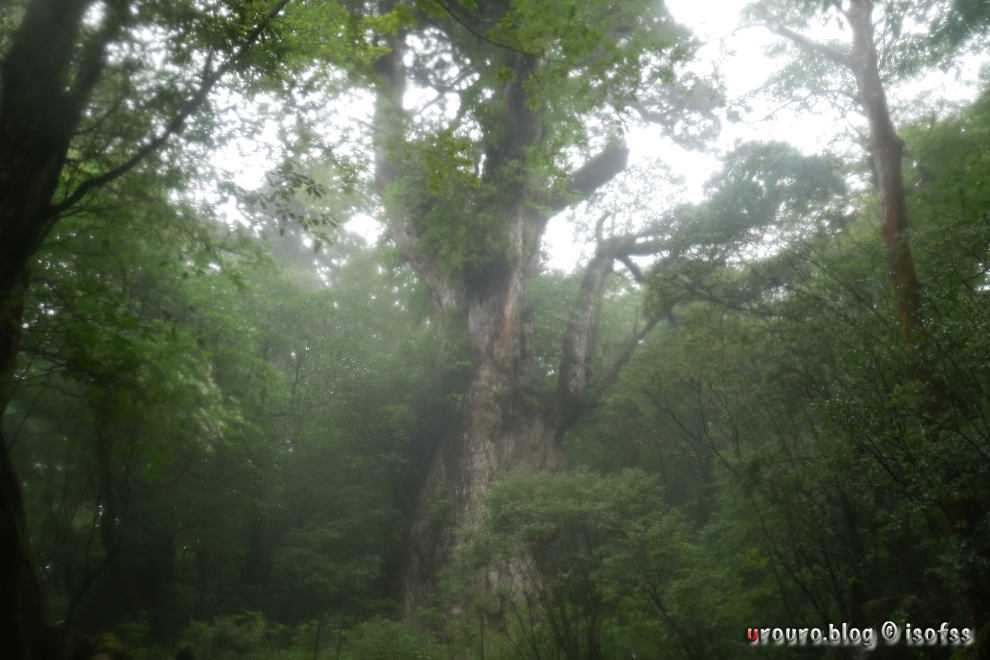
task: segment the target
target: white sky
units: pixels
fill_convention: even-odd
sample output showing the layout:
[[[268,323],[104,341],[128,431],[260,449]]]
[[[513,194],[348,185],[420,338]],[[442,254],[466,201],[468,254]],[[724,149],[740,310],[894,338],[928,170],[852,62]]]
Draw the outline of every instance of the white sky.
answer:
[[[656,207],[669,208],[680,201],[697,202],[703,200],[703,185],[720,167],[719,153],[724,153],[742,141],[773,140],[788,142],[807,154],[823,152],[849,129],[849,121],[823,103],[816,114],[799,106],[783,107],[781,102],[752,96],[776,70],[787,62],[785,58],[771,59],[764,51],[781,39],[762,27],[744,27],[740,13],[753,0],[666,0],[667,7],[677,21],[690,28],[703,44],[694,67],[699,73],[717,68],[723,79],[728,105],[733,106],[745,98],[752,104],[752,111],[744,114],[743,123],[723,124],[720,138],[706,152],[682,150],[660,134],[662,129],[653,127],[632,131],[629,137],[631,169],[659,158],[684,180],[680,186],[658,178]],[[919,98],[929,103],[935,98],[957,103],[976,98],[980,67],[989,59],[984,55],[965,59],[957,69],[948,73],[935,70],[923,79],[903,88],[886,90],[896,122],[898,107]],[[550,255],[549,267],[570,271],[585,258],[568,217],[558,216],[550,221],[545,239]],[[829,38],[843,41],[848,38],[834,21],[807,36],[818,39]]]
[[[774,139],[793,143],[804,151],[818,151],[834,133],[833,123],[827,119],[810,123],[803,117],[779,116],[772,127],[749,124],[723,125],[721,137],[706,152],[683,149],[664,137],[660,127],[650,126],[632,130],[627,140],[630,146],[630,168],[645,167],[659,157],[683,182],[659,180],[655,189],[658,199],[640,212],[672,207],[679,202],[697,202],[703,200],[703,184],[721,167],[718,152],[728,151],[738,142],[761,139]],[[774,40],[774,36],[764,29],[740,28],[740,12],[752,0],[720,0],[716,3],[703,0],[667,0],[666,4],[674,19],[688,27],[703,44],[693,67],[699,74],[706,74],[717,68],[723,79],[727,100],[731,104],[759,88],[773,70],[774,64],[763,52]],[[550,221],[545,239],[550,256],[549,267],[569,271],[588,255],[576,241],[569,217],[559,216]]]
[[[737,143],[750,140],[777,140],[789,142],[808,154],[821,151],[847,128],[840,115],[813,115],[806,110],[779,108],[766,99],[753,99],[753,112],[746,114],[743,123],[723,124],[721,136],[708,152],[692,152],[676,146],[655,126],[632,130],[626,138],[631,148],[630,168],[624,176],[643,177],[644,181],[626,181],[626,185],[638,189],[649,188],[652,200],[636,200],[632,214],[646,215],[681,202],[697,202],[703,198],[703,185],[720,167],[719,153],[727,152]],[[690,28],[703,43],[694,70],[701,74],[717,69],[722,76],[730,106],[760,88],[764,82],[786,60],[772,60],[765,55],[765,48],[780,39],[762,27],[741,27],[740,12],[751,0],[667,0],[666,4],[676,20]],[[264,171],[272,164],[271,144],[277,141],[276,130],[270,125],[258,136],[237,141],[217,155],[217,164],[230,167],[238,184],[249,189],[261,183]],[[895,112],[899,103],[918,96],[961,100],[974,97],[980,63],[986,59],[973,59],[953,77],[936,71],[924,81],[902,90],[890,90],[891,105]],[[551,269],[571,270],[583,260],[580,227],[567,214],[551,219],[544,241]],[[359,216],[346,223],[346,228],[362,235],[372,243],[382,230],[381,223],[367,216]],[[368,118],[368,109],[351,107],[340,112],[346,116]],[[670,181],[655,164],[658,159],[682,182]],[[764,120],[772,109],[774,114],[773,120]],[[236,210],[228,209],[228,214],[236,215]],[[592,211],[588,213],[597,217],[600,212]]]

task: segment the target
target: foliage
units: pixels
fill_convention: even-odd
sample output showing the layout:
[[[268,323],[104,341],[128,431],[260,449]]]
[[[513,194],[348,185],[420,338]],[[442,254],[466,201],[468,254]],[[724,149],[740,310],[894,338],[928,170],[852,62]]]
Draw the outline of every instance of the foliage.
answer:
[[[726,156],[724,168],[707,186],[709,199],[697,207],[686,206],[676,209],[667,227],[668,237],[660,244],[663,255],[654,265],[650,277],[648,306],[658,311],[669,309],[681,301],[697,298],[737,305],[756,302],[766,288],[781,280],[775,262],[801,249],[801,244],[841,228],[845,220],[835,201],[845,188],[836,162],[822,156],[804,156],[791,146],[779,143],[742,144]]]
[[[246,612],[238,615],[222,618],[212,625],[193,623],[185,633],[181,641],[182,645],[191,649],[195,656],[210,657],[219,660],[230,660],[259,657],[258,653],[263,652],[267,626],[263,616],[256,612]]]
[[[597,467],[639,465],[663,476],[666,501],[686,507],[718,566],[741,581],[727,593],[730,617],[740,629],[750,620],[770,618],[801,627],[850,618],[875,627],[888,618],[903,622],[923,618],[968,621],[957,603],[979,592],[985,583],[986,513],[985,457],[990,439],[983,424],[988,374],[974,352],[984,352],[985,316],[976,310],[985,303],[986,199],[972,176],[983,177],[985,100],[958,114],[904,130],[914,159],[909,202],[921,274],[931,295],[925,318],[936,350],[933,365],[949,385],[949,408],[933,406],[928,394],[911,379],[900,342],[869,202],[856,217],[819,225],[777,253],[738,267],[717,252],[737,236],[716,212],[720,195],[734,181],[760,181],[766,173],[734,178],[730,168],[716,181],[712,202],[692,211],[700,228],[708,217],[725,233],[705,244],[703,231],[688,231],[693,251],[722,282],[746,282],[745,295],[711,295],[720,289],[670,277],[659,267],[654,275],[674,321],[660,329],[603,407],[571,437],[572,456]],[[834,191],[824,187],[816,211],[828,210]],[[964,134],[970,143],[938,150]],[[944,167],[949,176],[931,176]]]
[[[383,199],[388,212],[410,218],[419,248],[449,279],[471,274],[482,278],[508,260],[516,238],[511,228],[517,213],[546,213],[546,206],[565,192],[578,162],[620,142],[630,108],[638,107],[687,141],[711,134],[720,92],[684,69],[696,46],[684,28],[675,23],[661,4],[634,2],[616,8],[602,3],[548,2],[467,4],[453,8],[437,2],[421,2],[402,30],[416,47],[407,48],[409,77],[434,99],[418,111],[397,107],[387,110],[389,126],[379,125],[377,138],[393,165]],[[518,118],[529,113],[538,118],[536,129]],[[682,93],[678,80],[691,80],[691,94]],[[509,210],[522,201],[525,209]],[[450,111],[434,111],[433,104]]]
[[[380,619],[373,619],[363,623],[353,631],[353,638],[349,639],[345,652],[340,656],[349,660],[403,660],[407,659],[426,660],[444,657],[428,636],[416,633],[401,623]]]
[[[479,510],[478,528],[469,535],[461,552],[459,568],[451,587],[467,612],[465,625],[470,626],[472,617],[486,617],[491,628],[490,636],[512,646],[514,657],[598,657],[607,648],[607,657],[626,657],[630,653],[644,653],[683,634],[688,624],[668,608],[681,597],[690,567],[697,551],[680,516],[663,505],[656,479],[633,469],[611,477],[600,477],[585,469],[564,474],[518,473],[502,479]],[[499,565],[510,567],[511,583],[478,585],[478,574],[506,574],[493,571]]]
[[[29,312],[23,373],[7,418],[18,462],[24,467],[29,511],[60,612],[71,613],[79,626],[126,625],[127,618],[144,613],[144,634],[155,643],[171,638],[188,620],[258,606],[293,622],[321,613],[340,613],[349,621],[393,608],[387,603],[385,573],[394,561],[402,519],[398,508],[405,455],[417,438],[421,410],[442,399],[429,370],[394,365],[431,363],[431,337],[417,312],[416,290],[402,268],[380,275],[378,256],[355,257],[335,270],[333,293],[282,276],[255,243],[235,234],[224,237],[166,205],[148,206],[149,217],[123,214],[110,205],[98,216],[83,215],[60,225],[38,263],[36,285],[42,304]],[[396,323],[369,334],[362,329],[391,316]]]
[[[912,246],[925,293],[926,370],[946,386],[937,393],[924,389],[901,344],[877,230],[877,204],[861,187],[865,166],[773,141],[736,145],[699,201],[650,220],[647,240],[656,253],[643,283],[613,277],[606,285],[585,367],[599,375],[629,359],[611,389],[593,392],[561,441],[573,469],[552,474],[518,471],[499,480],[473,510],[435,609],[403,624],[396,595],[410,515],[433,452],[457,428],[474,368],[461,315],[432,316],[426,287],[396,253],[395,235],[370,248],[339,226],[358,209],[379,214],[361,147],[330,154],[314,108],[362,93],[396,34],[411,36],[406,58],[412,81],[440,95],[398,122],[405,135],[376,138],[398,154],[399,174],[380,202],[408,214],[419,246],[449,276],[496,271],[513,246],[505,209],[542,218],[573,177],[574,164],[618,139],[631,111],[663,124],[683,143],[708,137],[720,92],[683,67],[697,46],[657,3],[591,3],[568,0],[442,3],[423,0],[377,15],[372,3],[294,3],[235,67],[227,93],[270,95],[284,145],[257,191],[217,182],[250,216],[250,231],[216,222],[208,201],[188,202],[209,152],[238,133],[218,94],[180,142],[73,202],[33,256],[16,385],[3,422],[53,611],[71,630],[114,632],[142,658],[171,658],[181,645],[206,658],[532,658],[749,657],[745,627],[940,622],[980,627],[990,609],[988,491],[990,355],[990,94],[965,107],[920,107],[902,128]],[[235,54],[269,3],[140,2],[122,20],[69,150],[55,204],[94,176],[121,166],[193,97],[211,60]],[[887,79],[908,79],[980,47],[989,21],[984,3],[887,2],[877,14]],[[554,386],[581,274],[527,272],[525,324],[534,382],[515,382],[524,408]],[[817,57],[781,71],[780,88],[844,94],[850,81]],[[538,120],[539,136],[507,152],[506,93],[516,82]],[[782,2],[779,18],[811,30],[836,17],[834,3]],[[0,7],[0,52],[6,53],[26,1]],[[82,27],[76,53],[101,38],[96,14]],[[440,488],[432,496],[439,518],[453,490]],[[644,318],[659,319],[653,332],[633,342]],[[805,650],[774,649],[789,659]]]

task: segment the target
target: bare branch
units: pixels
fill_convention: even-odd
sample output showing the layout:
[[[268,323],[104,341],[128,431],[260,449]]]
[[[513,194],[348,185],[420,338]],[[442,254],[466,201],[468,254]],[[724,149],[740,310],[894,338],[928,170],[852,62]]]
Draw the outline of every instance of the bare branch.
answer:
[[[605,372],[603,376],[595,382],[595,395],[592,400],[598,398],[609,387],[614,383],[632,356],[636,349],[659,322],[669,315],[669,309],[664,314],[660,314],[650,317],[642,329],[638,331],[622,353]]]
[[[596,241],[599,245],[604,241],[604,237],[603,233],[605,221],[613,214],[606,212],[600,217],[596,223],[595,228],[595,233]]]
[[[851,57],[826,44],[811,39],[785,26],[780,19],[770,12],[764,0],[753,5],[754,9],[768,22],[767,27],[773,32],[788,39],[806,51],[824,56],[832,62],[853,71],[854,65]]]
[[[636,348],[642,344],[646,337],[661,320],[674,321],[669,309],[661,314],[649,318],[643,328],[637,331],[622,353],[604,373],[604,375],[597,379],[585,394],[581,402],[581,406],[575,409],[570,417],[565,420],[565,425],[572,424],[598,407],[602,402],[605,393],[613,386],[635,352]]]
[[[660,112],[647,108],[643,103],[632,103],[629,107],[638,113],[643,120],[652,123],[667,125],[671,122],[672,117],[670,112]]]
[[[585,271],[580,288],[577,302],[567,326],[564,338],[557,388],[558,399],[566,416],[572,415],[580,406],[590,375],[590,368],[596,341],[597,327],[597,316],[606,278],[612,269],[613,255],[599,251]]]

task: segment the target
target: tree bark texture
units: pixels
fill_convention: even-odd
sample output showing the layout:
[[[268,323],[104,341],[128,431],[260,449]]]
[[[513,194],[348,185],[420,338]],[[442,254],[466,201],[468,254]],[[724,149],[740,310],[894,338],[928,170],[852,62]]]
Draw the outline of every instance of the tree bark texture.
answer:
[[[526,175],[531,150],[545,137],[541,115],[526,92],[529,79],[540,71],[540,58],[503,48],[492,65],[512,69],[511,79],[495,89],[499,115],[485,130],[482,187],[467,208],[485,208],[501,240],[485,264],[450,271],[420,241],[424,220],[419,211],[385,195],[388,229],[400,252],[430,291],[432,313],[465,320],[472,369],[458,416],[432,454],[417,498],[403,568],[402,587],[406,615],[414,615],[436,592],[460,535],[470,523],[469,512],[499,474],[524,466],[544,470],[559,470],[565,465],[559,442],[563,430],[574,420],[589,382],[589,365],[595,350],[596,314],[613,260],[630,254],[635,241],[615,241],[601,246],[587,272],[567,330],[557,391],[535,392],[533,370],[535,363],[527,320],[526,282],[538,272],[539,246],[550,213],[564,209],[571,200],[589,195],[624,169],[628,152],[624,147],[608,149],[574,173],[567,194],[552,198],[541,197],[540,184]],[[376,184],[381,194],[403,176],[404,92],[406,87],[405,38],[401,30],[387,41],[390,52],[376,61]],[[519,576],[487,576],[496,582],[512,581]],[[381,11],[391,11],[392,2],[381,2]]]
[[[851,0],[846,16],[852,31],[853,40],[851,67],[857,82],[859,100],[869,123],[869,149],[876,174],[876,185],[882,213],[882,235],[887,254],[889,278],[896,305],[901,333],[908,350],[913,350],[919,342],[924,341],[921,288],[916,272],[909,243],[907,211],[902,169],[904,142],[897,134],[888,109],[884,87],[880,75],[874,39],[872,16],[873,0]]]

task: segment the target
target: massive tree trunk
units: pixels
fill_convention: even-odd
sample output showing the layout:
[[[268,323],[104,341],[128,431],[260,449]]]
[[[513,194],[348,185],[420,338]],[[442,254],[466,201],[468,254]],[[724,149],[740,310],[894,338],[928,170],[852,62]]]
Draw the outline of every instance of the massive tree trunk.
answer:
[[[0,591],[0,637],[3,641],[5,656],[16,660],[62,658],[50,626],[51,621],[37,563],[30,540],[18,480],[6,447],[6,440],[0,436],[4,441],[4,449],[0,454],[0,539]]]
[[[422,208],[398,200],[389,190],[414,166],[406,161],[411,151],[403,141],[406,130],[402,101],[407,79],[405,38],[401,30],[388,41],[389,53],[376,61],[376,184],[386,200],[387,223],[398,249],[430,291],[433,314],[464,321],[472,371],[457,417],[435,447],[419,490],[406,551],[402,581],[406,615],[412,615],[435,594],[472,508],[500,474],[522,466],[552,471],[565,466],[560,444],[562,432],[575,420],[587,392],[595,346],[596,314],[613,261],[644,251],[634,238],[604,240],[586,272],[566,334],[556,390],[539,391],[528,323],[527,281],[538,273],[540,242],[550,214],[566,207],[569,200],[585,198],[624,169],[628,152],[623,146],[607,149],[574,173],[566,194],[548,195],[539,178],[529,178],[531,152],[545,136],[539,109],[534,107],[527,89],[542,65],[538,57],[502,50],[494,64],[512,72],[492,103],[501,113],[485,130],[484,170],[478,192],[464,201],[465,223],[480,208],[496,227],[494,247],[480,263],[452,269],[420,239],[428,221]],[[391,11],[392,3],[382,2],[383,11]],[[487,576],[499,582],[512,576]]]
[[[521,269],[515,266],[482,291],[468,290],[466,296],[467,318],[472,358],[472,374],[458,419],[431,457],[427,474],[420,490],[406,554],[403,580],[404,602],[409,613],[427,602],[434,590],[456,541],[456,534],[464,529],[467,514],[476,497],[486,492],[496,475],[515,466],[525,465],[539,469],[553,470],[562,467],[563,461],[557,441],[559,422],[551,412],[540,408],[536,402],[523,396],[521,382],[524,378],[526,333],[523,321],[525,302]]]
[[[451,275],[423,251],[414,228],[415,220],[400,209],[390,209],[389,220],[395,242],[430,290],[435,315],[455,316],[465,321],[471,360],[471,375],[458,417],[430,457],[427,472],[420,488],[404,564],[403,589],[407,613],[425,604],[434,592],[473,501],[488,489],[498,472],[523,464],[541,469],[558,469],[563,463],[557,440],[558,419],[522,394],[530,361],[526,323],[525,282],[537,269],[539,241],[547,219],[527,207],[527,184],[517,181],[494,202],[497,222],[501,223],[506,239],[505,252],[483,267]],[[401,95],[405,73],[401,64],[402,46],[397,38],[392,45],[393,52],[379,63],[379,125],[401,112]],[[495,158],[521,158],[521,148],[539,133],[539,115],[520,102],[514,107],[507,103],[505,121],[514,125],[516,132],[499,146],[505,150]],[[399,165],[384,144],[379,146],[378,173],[381,188],[390,183],[389,174]],[[522,94],[517,82],[509,93]],[[521,63],[519,75],[524,76],[526,63]]]

